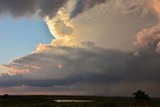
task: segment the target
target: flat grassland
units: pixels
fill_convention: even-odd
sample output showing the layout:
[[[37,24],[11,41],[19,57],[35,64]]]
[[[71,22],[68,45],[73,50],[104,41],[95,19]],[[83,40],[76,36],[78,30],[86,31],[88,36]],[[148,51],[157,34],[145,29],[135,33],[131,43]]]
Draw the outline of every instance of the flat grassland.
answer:
[[[160,107],[160,99],[142,100],[136,100],[132,98],[122,97],[106,97],[88,96],[52,96],[38,95],[32,96],[34,95],[26,96],[10,96],[6,95],[8,96],[0,96],[0,107]]]

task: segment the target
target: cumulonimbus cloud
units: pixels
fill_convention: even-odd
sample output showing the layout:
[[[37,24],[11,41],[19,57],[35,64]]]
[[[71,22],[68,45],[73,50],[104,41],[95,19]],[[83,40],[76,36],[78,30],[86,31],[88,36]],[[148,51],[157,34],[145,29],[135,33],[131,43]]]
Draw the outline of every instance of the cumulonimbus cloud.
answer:
[[[25,86],[34,87],[42,87],[40,88],[49,87],[59,87],[58,90],[65,90],[65,87],[70,87],[73,91],[80,90],[80,88],[87,93],[99,95],[101,93],[108,95],[110,94],[106,92],[116,93],[118,95],[125,95],[126,90],[129,86],[132,91],[142,89],[146,90],[153,95],[159,96],[159,87],[158,83],[160,82],[159,71],[160,55],[157,50],[158,50],[159,26],[151,27],[158,23],[157,11],[149,6],[148,5],[148,0],[132,0],[128,1],[124,0],[77,0],[77,4],[70,6],[71,1],[67,0],[28,0],[22,3],[22,0],[13,0],[14,2],[7,0],[0,0],[1,13],[9,13],[16,17],[31,15],[35,13],[44,18],[52,34],[56,37],[51,44],[42,44],[38,45],[36,50],[30,54],[12,61],[10,64],[2,65],[3,68],[7,69],[5,73],[1,73],[0,80],[0,87],[15,87],[13,86],[21,87]],[[133,37],[135,40],[135,47],[139,46],[138,51],[133,49]],[[138,30],[146,28],[148,30],[144,30],[137,34]],[[146,47],[151,47],[151,48],[143,50]],[[100,43],[100,47],[96,46]],[[145,85],[149,83],[149,87]],[[102,5],[96,5],[98,4],[104,4]],[[83,12],[85,14],[79,14]],[[151,23],[150,20],[154,20]]]
[[[70,15],[70,19],[74,18],[75,17],[79,14],[87,10],[88,10],[98,4],[106,2],[106,0],[97,0],[99,1],[95,0],[77,0],[76,4]]]
[[[52,17],[56,15],[58,11],[61,7],[65,6],[65,4],[70,0],[30,0],[24,1],[26,0],[0,0],[0,13],[3,14],[10,14],[15,17],[28,16],[35,15],[33,14],[37,14],[42,18],[47,16]],[[75,17],[78,14],[86,10],[87,9],[92,8],[93,6],[106,1],[107,0],[98,0],[100,1],[94,0],[78,0],[74,10],[73,11],[71,15]],[[82,2],[82,5],[79,4],[79,2]]]
[[[45,16],[53,17],[62,6],[64,6],[64,4],[68,1],[66,0],[0,0],[0,13],[3,14],[10,14],[15,17],[30,16],[36,14],[37,14],[41,17],[47,17]]]
[[[59,46],[43,45],[45,51],[38,51],[29,55],[15,60],[8,65],[3,65],[3,67],[12,70],[14,67],[15,71],[10,72],[6,74],[2,74],[0,80],[0,86],[3,87],[23,86],[38,87],[56,87],[67,86],[71,87],[77,84],[81,84],[83,88],[87,90],[92,92],[92,89],[88,89],[85,85],[97,87],[96,89],[101,92],[100,84],[106,87],[112,88],[113,84],[117,84],[117,88],[122,82],[130,84],[135,84],[139,85],[145,83],[145,84],[150,83],[154,88],[158,89],[159,85],[153,83],[160,82],[159,78],[159,74],[160,66],[159,68],[160,58],[160,54],[156,52],[146,53],[140,56],[134,56],[133,52],[124,52],[117,50],[108,50],[100,48],[94,46],[86,45],[89,43],[82,43],[82,47],[63,46]],[[143,89],[147,91],[149,87],[141,87]],[[152,95],[158,94],[156,89],[155,94],[153,91]],[[71,88],[76,91],[75,87]],[[107,93],[104,89],[103,92],[107,94]],[[129,84],[124,87],[129,87]],[[29,71],[25,72],[27,68]],[[15,72],[17,71],[23,71],[21,72]],[[120,93],[123,93],[122,89]]]
[[[139,32],[135,37],[135,39],[134,43],[137,49],[141,51],[147,51],[145,50],[150,51],[159,51],[160,46],[159,48],[160,36],[160,25],[155,25],[157,26],[154,26],[148,29],[144,29],[144,30]]]

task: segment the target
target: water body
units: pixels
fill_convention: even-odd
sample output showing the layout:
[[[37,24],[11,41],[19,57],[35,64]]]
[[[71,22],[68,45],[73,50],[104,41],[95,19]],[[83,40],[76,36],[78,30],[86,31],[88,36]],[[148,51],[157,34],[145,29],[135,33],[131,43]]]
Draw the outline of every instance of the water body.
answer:
[[[55,100],[53,101],[60,102],[92,102],[92,100]]]

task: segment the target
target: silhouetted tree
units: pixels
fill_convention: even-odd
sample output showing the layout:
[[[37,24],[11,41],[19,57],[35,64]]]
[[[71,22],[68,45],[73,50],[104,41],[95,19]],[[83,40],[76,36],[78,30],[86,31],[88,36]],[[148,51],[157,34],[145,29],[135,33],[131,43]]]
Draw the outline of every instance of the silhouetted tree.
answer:
[[[3,96],[4,98],[8,98],[10,96],[8,94],[4,94]]]
[[[147,93],[146,95],[145,92],[144,92],[140,90],[134,93],[133,94],[134,98],[137,99],[147,100],[150,99]]]

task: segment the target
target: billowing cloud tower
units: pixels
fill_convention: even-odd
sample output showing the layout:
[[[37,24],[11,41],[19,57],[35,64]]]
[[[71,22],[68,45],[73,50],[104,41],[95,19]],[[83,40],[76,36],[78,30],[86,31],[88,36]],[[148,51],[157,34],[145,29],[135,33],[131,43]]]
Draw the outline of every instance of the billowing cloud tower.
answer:
[[[143,89],[152,96],[160,96],[159,90],[160,74],[160,65],[159,67],[160,59],[160,29],[159,22],[160,10],[159,6],[160,2],[159,0],[88,0],[14,0],[11,1],[7,0],[0,0],[0,11],[1,15],[8,14],[18,18],[19,17],[36,15],[38,17],[42,18],[46,23],[52,35],[55,37],[50,44],[39,44],[36,50],[30,54],[14,60],[7,65],[1,65],[1,67],[6,69],[6,72],[0,74],[0,86],[7,89],[11,94],[15,87],[19,87],[18,92],[31,92],[30,89],[35,90],[39,93],[46,91],[49,93],[68,94],[103,95],[124,95],[129,96],[134,90]]]

